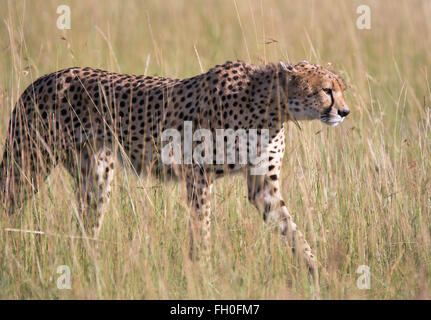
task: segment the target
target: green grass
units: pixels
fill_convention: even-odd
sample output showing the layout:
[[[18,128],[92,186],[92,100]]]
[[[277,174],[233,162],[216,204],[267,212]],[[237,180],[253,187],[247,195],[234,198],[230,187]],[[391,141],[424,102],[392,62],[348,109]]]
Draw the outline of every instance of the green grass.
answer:
[[[332,129],[318,122],[301,123],[302,130],[291,124],[286,134],[287,149],[282,172],[282,194],[294,219],[314,249],[321,266],[320,290],[322,299],[400,299],[431,298],[431,270],[431,111],[430,107],[431,25],[429,21],[430,1],[196,1],[10,1],[0,0],[0,108],[4,116],[0,120],[1,151],[6,134],[11,109],[26,86],[43,74],[71,66],[88,66],[126,73],[186,77],[201,73],[200,61],[204,70],[227,60],[241,59],[253,63],[308,60],[325,65],[329,61],[350,86],[345,96],[352,112],[342,125]],[[309,299],[312,295],[311,285],[304,266],[299,265],[290,252],[262,220],[256,209],[247,200],[244,179],[239,176],[217,180],[213,196],[211,265],[209,269],[189,260],[186,195],[183,183],[162,183],[150,177],[136,177],[126,171],[118,170],[115,176],[112,201],[105,219],[97,249],[93,240],[74,238],[83,236],[75,222],[77,209],[71,177],[59,166],[20,216],[0,215],[0,299],[79,299],[95,298],[132,299],[202,298]],[[72,16],[72,29],[63,31],[56,28],[56,7],[62,4],[70,4]],[[367,3],[371,7],[372,23],[370,31],[356,29],[356,6]],[[358,290],[356,268],[367,264],[371,270],[371,290]],[[71,290],[57,290],[57,268],[67,264],[71,271]],[[45,231],[44,235],[8,231],[4,228]]]

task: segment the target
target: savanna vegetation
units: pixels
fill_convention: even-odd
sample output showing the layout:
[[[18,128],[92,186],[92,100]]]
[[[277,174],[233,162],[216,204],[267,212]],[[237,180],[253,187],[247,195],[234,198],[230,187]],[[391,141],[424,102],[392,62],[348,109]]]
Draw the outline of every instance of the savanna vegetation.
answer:
[[[352,112],[340,126],[333,128],[317,122],[301,123],[300,128],[290,123],[286,134],[287,147],[282,174],[282,194],[294,219],[309,241],[320,263],[320,294],[322,299],[411,299],[431,297],[431,91],[429,78],[431,71],[431,2],[426,0],[372,1],[263,0],[201,1],[196,0],[140,1],[73,1],[59,0],[0,1],[0,149],[2,153],[11,111],[24,88],[43,74],[71,66],[89,66],[118,72],[182,78],[195,75],[225,61],[239,59],[257,64],[280,61],[296,62],[304,59],[330,67],[344,78],[348,86],[346,98]],[[184,183],[164,183],[145,175],[138,177],[125,170],[116,170],[112,199],[98,241],[86,238],[76,222],[79,207],[75,199],[73,181],[61,166],[55,169],[37,195],[28,201],[22,213],[8,216],[2,208],[0,214],[0,299],[19,299],[309,299],[313,294],[306,267],[297,263],[291,251],[267,225],[247,199],[246,183],[240,175],[217,180],[212,201],[212,240],[210,268],[189,259],[188,212]],[[357,7],[364,4],[371,8],[371,29],[357,29]],[[71,30],[58,30],[58,5],[69,5],[71,10]],[[58,269],[63,264],[71,270],[71,290],[57,289]],[[357,268],[362,265],[369,266],[371,274],[371,289],[359,290]]]

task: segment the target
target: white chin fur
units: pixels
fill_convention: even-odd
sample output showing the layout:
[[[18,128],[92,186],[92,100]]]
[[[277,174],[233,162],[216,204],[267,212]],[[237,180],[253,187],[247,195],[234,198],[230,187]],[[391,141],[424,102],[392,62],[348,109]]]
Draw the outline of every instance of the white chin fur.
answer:
[[[324,123],[330,126],[336,126],[340,124],[340,123],[344,121],[344,118],[342,117],[340,117],[336,119],[332,119],[328,121],[321,121]]]

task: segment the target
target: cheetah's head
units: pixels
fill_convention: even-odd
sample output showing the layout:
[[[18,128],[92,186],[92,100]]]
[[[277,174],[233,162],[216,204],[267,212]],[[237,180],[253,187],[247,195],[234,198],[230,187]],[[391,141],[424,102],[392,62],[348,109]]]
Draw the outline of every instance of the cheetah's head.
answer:
[[[302,60],[301,62],[293,66],[280,62],[280,66],[283,71],[287,73],[289,79],[287,83],[289,112],[290,116],[297,120],[310,120],[317,119],[330,126],[335,126],[341,123],[350,112],[343,95],[345,88],[343,81],[338,75],[320,66]]]

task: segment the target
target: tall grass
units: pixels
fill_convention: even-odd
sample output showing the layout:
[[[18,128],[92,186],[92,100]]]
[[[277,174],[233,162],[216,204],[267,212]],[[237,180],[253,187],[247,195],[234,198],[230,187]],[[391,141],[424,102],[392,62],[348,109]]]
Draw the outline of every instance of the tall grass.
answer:
[[[302,123],[301,130],[291,124],[286,134],[287,149],[282,172],[282,194],[297,224],[311,243],[321,265],[321,297],[325,299],[407,299],[431,297],[431,172],[431,92],[429,78],[431,62],[431,3],[427,1],[311,1],[196,1],[12,1],[0,0],[0,106],[3,116],[0,120],[1,151],[11,111],[24,88],[41,75],[69,66],[90,66],[119,72],[187,78],[226,60],[240,59],[257,64],[281,60],[294,62],[304,59],[325,65],[329,62],[345,78],[349,88],[346,95],[352,113],[340,127],[329,128],[318,122]],[[78,205],[75,200],[72,181],[64,169],[58,166],[33,200],[28,201],[23,214],[11,216],[0,213],[0,299],[129,298],[255,298],[294,299],[311,297],[311,285],[304,266],[300,266],[247,200],[244,179],[238,175],[217,180],[212,201],[212,231],[211,268],[205,268],[198,262],[188,260],[187,207],[184,183],[163,183],[147,176],[137,177],[122,169],[116,172],[112,199],[98,242],[85,238],[75,223]],[[361,4],[370,5],[372,18],[370,31],[356,29],[356,7]],[[56,8],[62,4],[71,5],[72,30],[58,30]],[[59,265],[68,265],[71,271],[71,290],[59,290],[56,285]],[[367,264],[371,271],[371,289],[357,289],[357,267]],[[46,234],[25,233],[21,230],[42,231]]]

